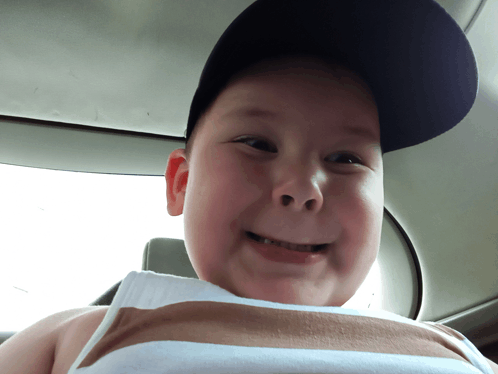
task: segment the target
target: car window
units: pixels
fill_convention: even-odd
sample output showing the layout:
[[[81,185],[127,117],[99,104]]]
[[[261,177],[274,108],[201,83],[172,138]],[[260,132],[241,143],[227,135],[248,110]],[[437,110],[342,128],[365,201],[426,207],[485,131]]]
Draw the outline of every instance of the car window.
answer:
[[[183,217],[170,217],[166,210],[165,183],[164,177],[99,174],[49,170],[0,164],[2,179],[0,186],[0,226],[2,230],[0,237],[0,296],[2,303],[0,314],[0,331],[17,331],[48,315],[59,311],[88,305],[131,271],[141,269],[143,249],[148,240],[155,237],[166,237],[183,239]]]

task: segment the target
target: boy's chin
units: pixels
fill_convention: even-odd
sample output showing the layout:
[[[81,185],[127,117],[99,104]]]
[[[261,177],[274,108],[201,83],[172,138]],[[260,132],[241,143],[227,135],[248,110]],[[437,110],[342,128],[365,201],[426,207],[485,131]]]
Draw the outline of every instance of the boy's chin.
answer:
[[[277,303],[298,305],[321,306],[340,306],[345,303],[340,300],[335,300],[331,294],[322,290],[311,291],[309,286],[305,285],[280,285],[271,287],[248,287],[247,282],[242,289],[240,289],[229,291],[237,296],[247,298],[267,301]]]

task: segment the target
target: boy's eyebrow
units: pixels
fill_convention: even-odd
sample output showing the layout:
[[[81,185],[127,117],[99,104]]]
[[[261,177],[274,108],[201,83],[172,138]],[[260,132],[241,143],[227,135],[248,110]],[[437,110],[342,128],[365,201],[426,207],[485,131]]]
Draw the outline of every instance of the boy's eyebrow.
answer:
[[[278,113],[269,110],[263,109],[256,107],[243,107],[231,111],[224,115],[229,117],[234,116],[248,117],[257,118],[268,118],[273,119],[281,117]],[[343,126],[338,130],[344,133],[348,133],[353,135],[375,141],[379,139],[379,136],[375,134],[372,130],[366,128],[354,126]]]
[[[348,133],[374,141],[376,141],[381,138],[369,129],[360,127],[353,127],[347,126],[349,127],[343,127],[340,129],[344,132]]]
[[[277,113],[259,108],[255,107],[242,107],[244,108],[239,108],[230,112],[225,115],[228,116],[232,116],[255,117],[262,117],[262,118],[266,117],[275,118],[280,116]]]

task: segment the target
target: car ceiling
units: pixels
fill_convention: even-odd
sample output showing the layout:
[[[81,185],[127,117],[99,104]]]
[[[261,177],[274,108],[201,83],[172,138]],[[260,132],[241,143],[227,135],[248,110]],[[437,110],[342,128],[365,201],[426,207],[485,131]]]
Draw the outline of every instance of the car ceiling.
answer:
[[[1,4],[0,25],[0,163],[62,170],[151,175],[163,175],[169,152],[182,146],[191,101],[204,64],[214,44],[232,20],[254,1],[234,0],[188,1],[122,0],[54,0],[45,2],[5,0]],[[438,0],[466,32],[477,58],[480,77],[479,93],[473,109],[461,123],[441,136],[416,146],[386,154],[384,158],[385,206],[403,227],[417,252],[422,270],[423,296],[419,319],[437,320],[497,298],[498,290],[498,63],[498,0],[478,1]]]

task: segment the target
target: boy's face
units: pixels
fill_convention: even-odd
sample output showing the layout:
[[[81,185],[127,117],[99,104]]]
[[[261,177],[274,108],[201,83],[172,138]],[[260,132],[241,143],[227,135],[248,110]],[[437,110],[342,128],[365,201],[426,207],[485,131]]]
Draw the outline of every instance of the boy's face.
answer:
[[[182,148],[170,155],[166,172],[168,211],[171,215],[184,214],[186,247],[193,266],[199,278],[219,286],[238,296],[282,303],[324,306],[340,306],[353,296],[367,275],[377,255],[380,241],[383,212],[383,167],[380,145],[380,131],[376,105],[368,87],[356,74],[344,68],[334,71],[321,60],[310,58],[288,58],[270,62],[262,62],[236,77],[218,97],[199,123],[192,152],[188,161]],[[293,263],[271,260],[261,254],[262,247],[247,236],[248,231],[264,237],[297,244],[313,244],[330,243],[325,251],[315,255],[310,263]],[[276,248],[268,243],[265,247]]]

